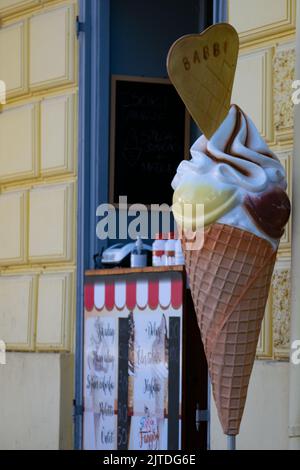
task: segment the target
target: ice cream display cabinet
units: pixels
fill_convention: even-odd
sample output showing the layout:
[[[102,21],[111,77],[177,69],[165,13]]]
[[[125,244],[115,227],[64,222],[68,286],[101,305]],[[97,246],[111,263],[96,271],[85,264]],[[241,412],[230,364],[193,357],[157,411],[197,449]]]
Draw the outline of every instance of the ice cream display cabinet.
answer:
[[[185,272],[182,266],[165,267],[129,268],[105,269],[86,272],[85,282],[84,341],[84,374],[83,383],[84,405],[83,448],[101,450],[156,450],[203,449],[207,447],[207,422],[203,418],[209,414],[200,412],[207,410],[207,367],[192,302],[186,284]]]

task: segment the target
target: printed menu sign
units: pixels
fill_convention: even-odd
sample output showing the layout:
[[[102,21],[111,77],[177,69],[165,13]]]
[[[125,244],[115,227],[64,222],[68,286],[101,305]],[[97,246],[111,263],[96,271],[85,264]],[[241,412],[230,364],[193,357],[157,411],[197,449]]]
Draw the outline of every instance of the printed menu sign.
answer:
[[[177,308],[165,302],[161,305],[158,298],[157,305],[140,306],[137,301],[129,309],[126,300],[123,308],[118,308],[110,301],[108,310],[105,304],[101,310],[92,305],[85,311],[84,402],[84,448],[102,450],[163,450],[180,448],[181,408],[182,304]],[[171,298],[172,278],[168,283],[164,274],[162,288],[169,289]],[[156,286],[165,300],[169,294],[159,289],[159,281]],[[116,298],[118,286],[114,285]],[[143,286],[147,285],[143,278]],[[170,278],[172,273],[167,273]]]
[[[85,361],[85,409],[93,414],[95,443],[94,444],[95,448],[105,450],[111,450],[115,449],[116,443],[116,426],[115,403],[117,392],[116,374],[117,368],[117,355],[116,320],[111,317],[100,316],[98,317],[90,317],[86,323],[86,333],[87,343]]]
[[[138,313],[133,314],[133,334],[134,340],[130,346],[134,349],[131,355],[133,360],[131,365],[132,369],[132,374],[130,378],[131,385],[130,390],[132,397],[132,414],[130,434],[130,448],[145,450],[150,450],[167,449],[165,417],[167,417],[168,405],[168,327],[166,317],[163,312],[157,311],[156,312]]]

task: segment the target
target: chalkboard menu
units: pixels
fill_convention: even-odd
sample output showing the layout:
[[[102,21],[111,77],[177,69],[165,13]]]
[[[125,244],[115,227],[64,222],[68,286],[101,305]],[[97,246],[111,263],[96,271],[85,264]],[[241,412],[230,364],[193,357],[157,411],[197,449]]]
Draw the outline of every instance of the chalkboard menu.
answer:
[[[166,79],[151,79],[135,77],[112,76],[111,128],[110,189],[110,202],[117,204],[120,196],[127,196],[128,203],[136,203],[149,204],[166,203],[171,204],[173,191],[171,187],[171,182],[176,172],[177,166],[183,159],[188,157],[189,141],[189,119],[184,105],[172,84]]]

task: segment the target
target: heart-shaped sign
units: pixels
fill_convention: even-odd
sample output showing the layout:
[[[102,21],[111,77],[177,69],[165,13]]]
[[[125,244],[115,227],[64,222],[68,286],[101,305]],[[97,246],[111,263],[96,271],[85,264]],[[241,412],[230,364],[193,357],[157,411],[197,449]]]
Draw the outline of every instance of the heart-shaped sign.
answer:
[[[167,66],[169,77],[191,115],[201,130],[208,139],[213,135],[225,118],[229,110],[233,84],[239,49],[239,38],[235,29],[227,23],[220,23],[210,27],[200,34],[184,36],[176,41],[169,50],[167,61]]]

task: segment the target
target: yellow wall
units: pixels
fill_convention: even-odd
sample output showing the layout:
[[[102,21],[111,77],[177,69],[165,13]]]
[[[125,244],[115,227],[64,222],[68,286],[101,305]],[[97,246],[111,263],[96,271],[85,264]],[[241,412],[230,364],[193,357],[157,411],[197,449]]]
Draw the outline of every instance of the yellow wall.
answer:
[[[7,348],[14,351],[39,350],[71,351],[73,347],[74,293],[75,272],[77,149],[76,137],[77,99],[77,51],[75,31],[76,1],[34,1],[0,0],[0,77],[7,85],[7,104],[3,105],[0,117],[0,218],[1,222],[0,239],[0,336],[7,344]]]
[[[77,149],[77,42],[75,28],[77,9],[77,0],[0,0],[0,79],[6,83],[7,93],[7,103],[1,106],[0,119],[0,332],[0,339],[5,341],[10,361],[0,372],[0,379],[7,376],[6,387],[8,398],[10,388],[14,387],[12,368],[20,369],[24,356],[20,352],[45,352],[56,361],[50,351],[73,353],[74,346],[76,233]],[[18,434],[10,422],[8,436],[0,435],[0,447],[8,447],[10,434],[12,447],[29,447],[29,442],[25,434],[14,444],[14,435]],[[41,447],[47,446],[47,438],[41,439],[41,420],[38,415],[32,415],[30,419]],[[0,412],[9,409],[11,422],[16,412],[16,403],[1,403]],[[48,442],[59,443],[57,437],[61,432],[61,423],[58,418],[59,427],[50,430]],[[51,379],[63,395],[60,365]],[[49,409],[49,414],[57,409],[58,417],[61,398],[59,394]],[[36,399],[43,400],[43,383],[40,392],[36,389]],[[71,411],[64,424],[70,428],[72,422]],[[42,354],[35,367],[44,368]],[[72,391],[68,384],[68,400],[72,404]],[[29,395],[25,400],[32,400]]]

